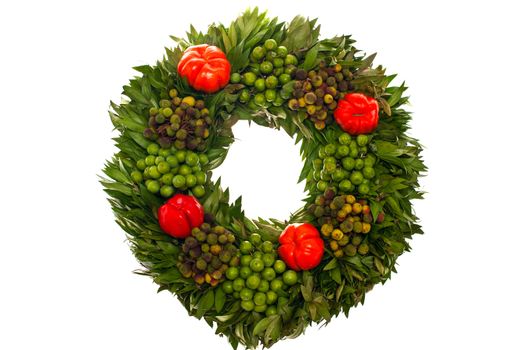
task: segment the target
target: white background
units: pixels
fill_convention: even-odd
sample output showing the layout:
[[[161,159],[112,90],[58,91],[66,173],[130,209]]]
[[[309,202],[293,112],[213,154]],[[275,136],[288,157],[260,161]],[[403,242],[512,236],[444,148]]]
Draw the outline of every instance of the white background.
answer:
[[[369,294],[364,306],[355,309],[348,320],[341,316],[323,329],[313,326],[299,339],[280,342],[273,349],[340,347],[375,349],[523,349],[520,332],[523,321],[521,187],[521,91],[523,55],[520,36],[523,31],[518,1],[436,1],[431,3],[419,1],[169,1],[3,1],[0,5],[0,96],[1,106],[0,165],[0,349],[177,349],[183,347],[229,349],[228,344],[202,322],[187,316],[180,304],[167,293],[159,293],[149,279],[130,273],[139,266],[129,251],[123,232],[117,227],[96,176],[113,151],[111,126],[107,113],[109,99],[119,101],[121,88],[134,73],[130,67],[153,62],[163,54],[163,47],[171,45],[169,34],[181,36],[191,23],[202,30],[213,21],[228,23],[249,5],[260,4],[282,19],[289,20],[297,14],[320,18],[323,36],[351,32],[358,41],[357,47],[368,53],[379,51],[377,60],[408,83],[414,119],[412,132],[426,147],[424,154],[430,172],[421,185],[428,193],[425,200],[414,204],[426,233],[412,240],[413,251],[399,258],[398,275]],[[238,140],[221,172],[235,194],[243,194],[247,214],[284,218],[299,206],[302,187],[295,184],[299,169],[298,151],[282,132],[237,127]]]

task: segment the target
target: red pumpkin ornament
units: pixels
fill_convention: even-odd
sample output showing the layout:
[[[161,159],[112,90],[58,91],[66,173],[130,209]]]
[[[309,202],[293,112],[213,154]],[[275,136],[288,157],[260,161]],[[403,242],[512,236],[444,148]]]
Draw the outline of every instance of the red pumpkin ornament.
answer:
[[[302,224],[291,224],[283,231],[279,238],[280,245],[278,249],[279,255],[291,269],[296,271],[312,269],[320,263],[324,253],[324,243],[317,229],[311,223],[304,223]]]
[[[336,109],[334,112],[334,116],[336,121],[344,131],[352,135],[367,134],[375,130],[379,121],[379,107],[378,103],[374,98],[366,96],[360,93],[349,93],[344,96],[344,99],[340,100]]]
[[[176,238],[185,238],[189,236],[193,228],[201,226],[204,220],[204,209],[194,196],[178,194],[171,198],[163,205],[158,209],[158,218],[161,229],[168,234]]]
[[[222,50],[215,46],[205,44],[190,47],[186,49],[181,58],[178,65],[178,72],[181,77],[185,77],[194,89],[208,93],[213,93],[219,90],[228,84],[230,78],[231,66]]]

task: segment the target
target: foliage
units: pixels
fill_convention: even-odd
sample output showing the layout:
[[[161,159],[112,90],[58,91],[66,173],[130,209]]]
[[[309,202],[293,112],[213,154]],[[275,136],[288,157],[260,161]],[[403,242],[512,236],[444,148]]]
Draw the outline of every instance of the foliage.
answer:
[[[126,232],[133,252],[143,267],[137,273],[151,277],[159,286],[159,291],[167,290],[175,295],[191,315],[203,319],[211,326],[216,326],[216,333],[227,337],[234,349],[240,344],[252,349],[261,344],[268,347],[280,339],[297,337],[312,323],[327,323],[342,311],[347,316],[350,308],[364,302],[365,293],[378,283],[383,283],[391,277],[397,258],[410,249],[408,241],[414,234],[422,233],[410,201],[422,198],[418,182],[419,175],[426,170],[420,157],[421,147],[417,140],[406,135],[411,115],[403,107],[409,100],[404,94],[406,86],[390,86],[395,75],[386,75],[382,66],[372,67],[375,55],[365,56],[355,49],[350,35],[319,40],[319,28],[315,21],[297,16],[288,25],[254,9],[245,12],[228,26],[213,23],[204,34],[191,26],[186,38],[173,37],[178,46],[166,50],[166,55],[154,65],[134,67],[141,75],[132,79],[123,89],[124,100],[121,104],[111,103],[110,118],[119,135],[114,139],[119,152],[105,165],[102,182],[119,225]],[[161,232],[155,213],[164,200],[146,191],[144,185],[134,183],[130,175],[137,160],[145,157],[148,142],[142,134],[147,122],[149,108],[158,106],[159,99],[168,98],[168,90],[175,87],[182,95],[191,94],[204,99],[214,121],[206,153],[210,160],[207,171],[211,171],[222,163],[234,138],[231,127],[239,120],[248,120],[267,127],[282,129],[299,143],[304,166],[299,181],[307,180],[320,146],[333,141],[340,132],[336,125],[330,125],[323,131],[316,130],[304,114],[290,110],[284,106],[253,111],[236,102],[241,85],[232,84],[214,95],[203,95],[191,89],[176,73],[177,63],[184,49],[191,45],[206,43],[219,46],[231,61],[234,72],[240,72],[247,66],[251,49],[272,37],[298,56],[301,67],[312,69],[323,59],[329,64],[338,63],[353,70],[355,90],[377,98],[381,107],[379,128],[371,135],[370,151],[378,157],[377,169],[378,181],[368,196],[374,218],[381,210],[387,214],[384,222],[375,224],[369,237],[370,251],[368,255],[336,259],[327,254],[321,264],[313,270],[301,274],[300,282],[289,290],[289,303],[281,306],[277,315],[265,317],[258,313],[242,311],[239,302],[224,294],[221,288],[198,287],[193,280],[182,277],[176,266],[181,242]],[[241,197],[231,203],[228,189],[222,189],[219,181],[207,183],[208,192],[201,201],[207,213],[212,213],[214,220],[232,231],[242,240],[255,231],[274,242],[288,223],[313,220],[304,208],[293,214],[287,222],[270,219],[249,220],[241,210]],[[307,204],[311,204],[318,191],[308,186]]]

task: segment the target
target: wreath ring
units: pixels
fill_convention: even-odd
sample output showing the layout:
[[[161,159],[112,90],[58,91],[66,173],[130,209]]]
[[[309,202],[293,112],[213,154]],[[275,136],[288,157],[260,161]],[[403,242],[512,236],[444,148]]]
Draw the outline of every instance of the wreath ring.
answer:
[[[420,156],[421,147],[417,140],[406,135],[411,115],[402,108],[409,98],[404,96],[405,86],[390,86],[395,75],[386,75],[383,67],[371,65],[375,55],[365,56],[355,49],[353,40],[347,35],[320,40],[318,22],[298,16],[287,24],[254,9],[245,12],[228,26],[213,23],[205,34],[191,28],[186,39],[172,37],[178,45],[155,64],[135,67],[142,76],[134,78],[122,90],[127,99],[120,104],[111,103],[110,117],[119,135],[114,139],[119,151],[105,167],[102,181],[118,223],[126,232],[134,254],[144,268],[136,273],[152,277],[160,291],[167,290],[176,295],[190,314],[216,326],[216,333],[227,337],[234,349],[240,344],[253,349],[261,344],[268,347],[281,339],[299,336],[312,323],[328,322],[342,311],[347,317],[350,308],[364,301],[365,293],[391,277],[397,258],[409,248],[408,239],[422,232],[410,200],[422,198],[417,177],[426,170]],[[239,120],[247,120],[260,125],[283,130],[299,143],[304,165],[298,181],[305,181],[307,194],[306,205],[285,221],[246,218],[242,210],[240,198],[230,203],[229,192],[211,180],[211,172],[222,163],[233,140],[232,126]]]

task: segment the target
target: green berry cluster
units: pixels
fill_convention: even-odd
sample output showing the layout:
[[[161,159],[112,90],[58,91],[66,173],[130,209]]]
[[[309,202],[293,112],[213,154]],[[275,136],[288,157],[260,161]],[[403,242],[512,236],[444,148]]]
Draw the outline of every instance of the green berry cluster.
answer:
[[[258,46],[253,49],[250,56],[250,64],[242,75],[238,73],[233,73],[230,78],[231,83],[241,83],[247,86],[239,92],[239,101],[243,103],[248,103],[250,108],[255,110],[260,107],[281,106],[288,97],[281,89],[286,84],[291,81],[291,77],[295,70],[298,63],[297,57],[288,53],[286,46],[278,46],[277,42],[273,39],[267,39],[263,46]]]
[[[201,197],[205,195],[205,189],[204,185],[207,180],[207,175],[202,169],[209,161],[206,155],[203,153],[198,154],[191,151],[183,150],[178,150],[173,146],[167,149],[161,147],[156,143],[151,143],[147,148],[148,156],[136,162],[136,169],[131,174],[132,179],[137,183],[142,183],[145,179],[145,185],[148,191],[155,194],[159,192],[162,197],[168,198],[172,196],[176,189],[182,191],[190,190],[194,196]]]
[[[162,99],[159,103],[160,108],[152,107],[149,111],[149,127],[144,130],[144,136],[150,140],[156,141],[164,148],[168,148],[173,145],[177,150],[185,149],[202,151],[205,147],[205,141],[209,136],[209,127],[212,121],[209,115],[209,110],[206,108],[203,100],[197,100],[192,96],[179,97],[177,89],[172,89],[168,92],[171,99]]]
[[[374,167],[376,162],[376,157],[372,154],[368,152],[368,146],[369,139],[367,135],[359,135],[354,138],[346,133],[342,133],[335,142],[320,147],[318,154],[319,158],[314,160],[312,177],[316,182],[317,189],[321,192],[325,191],[329,186],[333,186],[337,188],[340,193],[358,193],[362,195],[366,195],[371,191],[372,180],[376,175]]]
[[[240,252],[240,265],[228,268],[225,273],[227,280],[222,283],[222,287],[225,293],[233,296],[233,298],[241,300],[240,304],[243,310],[264,313],[268,316],[278,313],[278,306],[287,303],[287,294],[286,289],[298,282],[298,276],[296,272],[292,270],[287,270],[286,265],[282,260],[277,259],[277,252],[272,242],[268,241],[263,241],[259,234],[254,233],[250,235],[249,240],[242,241],[239,248]]]
[[[288,101],[288,107],[292,110],[304,110],[309,118],[312,120],[316,129],[320,130],[324,129],[326,125],[332,123],[333,119],[330,112],[336,109],[338,100],[343,98],[345,93],[354,88],[350,82],[352,78],[352,72],[348,69],[343,69],[341,65],[327,66],[323,60],[318,70],[306,71],[302,69],[298,69],[293,76],[295,80],[293,94],[293,98]]]

